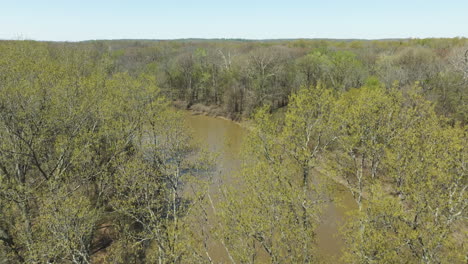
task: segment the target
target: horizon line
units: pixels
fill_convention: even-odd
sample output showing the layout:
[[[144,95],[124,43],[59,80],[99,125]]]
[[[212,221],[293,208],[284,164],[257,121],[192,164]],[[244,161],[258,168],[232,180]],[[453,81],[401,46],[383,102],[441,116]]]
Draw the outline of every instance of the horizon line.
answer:
[[[22,37],[8,39],[4,38],[0,38],[0,41],[25,41],[48,42],[64,42],[77,43],[81,42],[102,41],[188,41],[192,40],[199,41],[210,41],[214,40],[231,41],[250,41],[254,42],[269,41],[281,41],[312,40],[341,41],[394,41],[409,40],[442,39],[467,39],[467,36],[456,36],[452,37],[397,37],[375,38],[307,38],[261,38],[257,39],[253,38],[238,38],[234,37],[230,38],[223,38],[219,37],[209,38],[189,37],[185,38],[109,38],[95,39],[73,40],[52,40],[21,38]]]

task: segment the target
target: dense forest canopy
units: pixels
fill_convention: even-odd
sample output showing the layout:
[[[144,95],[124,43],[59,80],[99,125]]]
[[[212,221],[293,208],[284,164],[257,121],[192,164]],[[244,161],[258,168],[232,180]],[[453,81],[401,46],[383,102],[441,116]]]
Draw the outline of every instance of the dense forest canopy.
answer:
[[[395,86],[403,90],[418,82],[423,89],[425,98],[437,103],[437,110],[440,114],[453,116],[458,120],[466,122],[466,84],[468,80],[467,65],[467,40],[463,38],[453,39],[411,39],[363,41],[359,40],[339,41],[328,40],[214,41],[191,40],[181,41],[110,41],[89,43],[110,54],[115,61],[116,70],[137,74],[148,72],[155,75],[159,86],[170,99],[184,101],[188,107],[198,104],[222,107],[222,112],[234,118],[249,116],[255,108],[264,104],[270,104],[275,109],[286,105],[290,94],[303,86],[316,85],[320,82],[340,92],[355,88],[361,87],[369,77],[376,76],[388,89]]]
[[[341,261],[349,263],[467,263],[467,182],[466,172],[468,105],[468,39],[352,40],[281,40],[259,41],[228,40],[138,41],[132,40],[94,41],[74,43],[19,41],[0,41],[0,263],[214,263],[213,250],[222,250],[225,263],[308,263],[333,262],[317,250],[316,229],[321,221],[324,204],[332,200],[333,187],[338,183],[351,193],[357,207],[351,211],[341,235],[345,242]],[[220,184],[213,192],[212,173],[215,156],[197,145],[184,121],[183,114],[173,106],[246,121],[249,133],[243,148],[242,167],[234,174],[240,185]]]

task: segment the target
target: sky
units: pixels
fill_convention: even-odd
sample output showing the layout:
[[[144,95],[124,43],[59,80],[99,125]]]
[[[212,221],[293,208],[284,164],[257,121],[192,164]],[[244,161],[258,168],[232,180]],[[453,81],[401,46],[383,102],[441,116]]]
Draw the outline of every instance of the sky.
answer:
[[[191,38],[232,38],[255,39],[304,38],[374,39],[395,38],[464,37],[468,37],[468,0],[382,0],[282,0],[233,0],[229,1],[215,0],[201,0],[195,1],[169,0],[165,1],[153,0],[52,0],[48,1],[32,0],[0,0],[0,39],[24,39],[58,41],[77,41],[99,39],[168,39]]]

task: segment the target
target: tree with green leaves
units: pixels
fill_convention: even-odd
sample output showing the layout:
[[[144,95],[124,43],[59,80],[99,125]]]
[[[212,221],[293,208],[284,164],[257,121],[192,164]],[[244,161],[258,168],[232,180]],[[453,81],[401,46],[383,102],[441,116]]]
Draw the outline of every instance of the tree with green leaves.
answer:
[[[24,42],[18,44],[1,46],[4,55],[0,63],[2,83],[0,99],[0,255],[12,263],[91,263],[102,249],[116,253],[109,257],[112,262],[135,262],[157,260],[164,263],[190,262],[200,251],[195,245],[195,232],[191,232],[185,219],[200,194],[190,196],[185,193],[183,184],[189,184],[191,179],[209,172],[209,164],[199,158],[181,114],[173,112],[155,84],[155,79],[150,75],[131,76],[127,73],[114,73],[107,56],[93,57],[85,50],[66,50],[51,54],[45,44],[37,45]],[[122,245],[130,249],[119,253]],[[82,56],[72,55],[80,51]]]
[[[335,138],[327,132],[326,124],[329,120],[333,98],[331,91],[320,85],[316,87],[304,88],[290,97],[290,106],[285,116],[284,124],[280,125],[269,113],[268,107],[264,107],[257,111],[253,119],[255,124],[247,142],[245,152],[246,157],[239,179],[242,187],[239,191],[229,188],[223,189],[223,203],[217,211],[223,227],[218,234],[232,261],[254,263],[260,262],[283,263],[287,262],[302,263],[313,263],[320,259],[316,248],[315,229],[320,220],[321,207],[326,199],[322,186],[324,181],[317,178],[318,174],[311,177],[313,168],[317,165],[319,156]]]
[[[336,172],[347,180],[347,185],[358,203],[358,208],[346,226],[345,233],[347,244],[344,260],[350,263],[400,263],[405,261],[429,263],[462,262],[465,257],[462,252],[463,244],[455,234],[463,225],[463,219],[466,215],[467,198],[466,189],[466,135],[459,125],[452,127],[447,124],[446,120],[437,116],[432,105],[421,96],[421,89],[415,88],[403,96],[401,92],[384,90],[380,85],[369,85],[358,91],[350,91],[344,98],[351,99],[349,104],[338,101],[337,116],[343,118],[339,127],[341,131],[336,157],[329,160],[332,165],[329,172]]]

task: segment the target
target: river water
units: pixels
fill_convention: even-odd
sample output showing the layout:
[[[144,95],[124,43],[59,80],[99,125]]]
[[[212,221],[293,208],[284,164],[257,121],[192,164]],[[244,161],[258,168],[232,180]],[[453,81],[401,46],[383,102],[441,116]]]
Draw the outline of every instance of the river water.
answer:
[[[248,132],[235,122],[223,119],[200,115],[187,114],[187,123],[192,130],[194,138],[201,144],[209,150],[219,154],[217,162],[216,175],[221,182],[229,182],[229,175],[233,172],[240,168],[240,153],[242,142]],[[341,186],[337,185],[334,189],[333,198],[337,198],[342,201],[343,206],[336,206],[333,202],[328,203],[324,210],[323,216],[323,220],[316,231],[319,251],[325,258],[326,262],[331,263],[339,263],[339,258],[343,243],[338,231],[340,226],[346,218],[346,211],[356,207],[349,192],[345,191]],[[222,252],[215,252],[215,255],[222,255]]]

